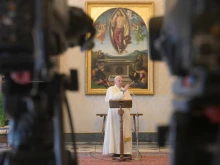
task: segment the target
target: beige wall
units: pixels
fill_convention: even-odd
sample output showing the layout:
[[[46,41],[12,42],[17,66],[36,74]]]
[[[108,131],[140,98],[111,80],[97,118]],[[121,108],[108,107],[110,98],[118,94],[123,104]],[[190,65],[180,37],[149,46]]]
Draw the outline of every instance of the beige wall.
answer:
[[[67,73],[70,68],[78,69],[79,76],[78,76],[80,87],[78,92],[68,92],[68,97],[70,104],[72,112],[72,116],[74,123],[75,133],[87,133],[100,132],[102,124],[102,118],[96,116],[97,113],[107,113],[107,109],[108,105],[104,101],[104,95],[94,96],[96,95],[85,95],[86,67],[86,61],[85,52],[80,52],[78,48],[74,48],[68,50],[61,58],[61,71]],[[170,89],[171,87],[172,80],[170,76],[164,63],[154,63],[154,95],[138,96],[133,97],[134,101],[134,105],[131,111],[134,114],[137,110],[145,115],[140,118],[139,125],[140,123],[140,132],[155,132],[158,124],[163,124],[168,122],[172,110],[171,101],[172,94]],[[154,0],[155,4],[155,15],[162,15],[164,11],[164,0]],[[76,6],[84,9],[85,5],[85,0],[69,0],[69,4],[72,6]],[[65,121],[66,133],[69,133],[70,131],[67,118],[65,115]]]

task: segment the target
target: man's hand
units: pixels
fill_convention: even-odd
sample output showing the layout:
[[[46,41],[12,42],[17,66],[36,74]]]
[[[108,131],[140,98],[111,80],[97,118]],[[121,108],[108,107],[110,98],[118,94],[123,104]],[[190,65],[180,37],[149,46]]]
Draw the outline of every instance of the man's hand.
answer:
[[[130,84],[128,84],[124,87],[124,91],[128,91],[127,90],[130,86]]]

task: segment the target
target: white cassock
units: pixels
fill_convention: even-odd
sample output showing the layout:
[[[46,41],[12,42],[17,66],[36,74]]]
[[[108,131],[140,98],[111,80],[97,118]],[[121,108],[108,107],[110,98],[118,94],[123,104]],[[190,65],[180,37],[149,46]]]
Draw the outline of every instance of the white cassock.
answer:
[[[103,155],[108,154],[120,154],[120,116],[118,113],[118,109],[120,108],[109,108],[108,111],[107,119],[106,123],[104,140],[103,151]],[[128,108],[123,108],[124,112],[123,117],[123,132],[124,138],[123,136],[124,142],[124,154],[132,154],[132,135],[131,128],[130,113],[130,109]],[[109,102],[109,100],[130,100],[132,99],[129,92],[127,91],[123,93],[116,85],[108,88],[105,99],[105,102]]]

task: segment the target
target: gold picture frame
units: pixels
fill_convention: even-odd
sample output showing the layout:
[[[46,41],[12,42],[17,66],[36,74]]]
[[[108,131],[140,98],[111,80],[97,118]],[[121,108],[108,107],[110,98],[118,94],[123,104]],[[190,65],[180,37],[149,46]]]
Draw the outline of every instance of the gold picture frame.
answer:
[[[86,51],[86,95],[97,95],[106,94],[106,89],[110,86],[114,85],[114,77],[120,74],[123,78],[124,84],[131,84],[129,91],[134,94],[139,95],[148,95],[153,94],[153,62],[150,60],[148,50],[148,24],[149,20],[154,14],[154,2],[100,2],[88,1],[86,4],[86,12],[94,20],[94,26],[97,31],[95,39],[95,47],[90,51]]]

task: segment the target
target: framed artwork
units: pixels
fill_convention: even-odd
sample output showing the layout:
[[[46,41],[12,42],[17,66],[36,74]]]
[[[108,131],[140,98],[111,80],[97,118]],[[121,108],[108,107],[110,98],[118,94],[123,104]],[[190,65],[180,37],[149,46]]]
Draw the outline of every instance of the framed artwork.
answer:
[[[153,94],[153,62],[150,60],[148,50],[148,24],[149,20],[154,14],[154,2],[96,2],[92,1],[90,2],[86,2],[86,12],[93,19],[96,30],[95,43],[95,47],[90,51],[86,51],[86,94],[106,94],[106,89],[110,86],[114,85],[114,80],[115,76],[120,75],[123,77],[123,85],[131,84],[129,89],[130,93],[143,95],[148,94]]]

